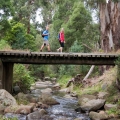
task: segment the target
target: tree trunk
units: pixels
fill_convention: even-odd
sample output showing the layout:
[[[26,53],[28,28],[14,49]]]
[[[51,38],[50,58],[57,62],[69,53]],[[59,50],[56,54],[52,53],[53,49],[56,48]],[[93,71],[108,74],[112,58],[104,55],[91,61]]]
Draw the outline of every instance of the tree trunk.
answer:
[[[89,71],[85,77],[84,77],[83,81],[85,81],[91,74],[94,69],[95,65],[92,65]]]
[[[101,35],[101,46],[104,51],[105,52],[109,52],[113,50],[118,50],[120,47],[120,2],[114,2],[111,0],[108,1],[110,2],[106,3],[100,3],[99,8],[100,6],[100,23],[101,29],[100,27]]]

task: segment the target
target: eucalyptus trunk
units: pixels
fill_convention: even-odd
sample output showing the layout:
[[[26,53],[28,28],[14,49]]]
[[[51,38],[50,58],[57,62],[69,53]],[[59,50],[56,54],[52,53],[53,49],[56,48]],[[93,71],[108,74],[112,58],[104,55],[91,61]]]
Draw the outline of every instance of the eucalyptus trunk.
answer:
[[[118,50],[120,47],[120,2],[114,2],[110,0],[109,1],[108,3],[101,3],[99,4],[100,6],[99,5],[100,9],[100,21],[101,29],[100,27],[101,35],[101,46],[104,51],[105,52],[109,52],[113,50]]]

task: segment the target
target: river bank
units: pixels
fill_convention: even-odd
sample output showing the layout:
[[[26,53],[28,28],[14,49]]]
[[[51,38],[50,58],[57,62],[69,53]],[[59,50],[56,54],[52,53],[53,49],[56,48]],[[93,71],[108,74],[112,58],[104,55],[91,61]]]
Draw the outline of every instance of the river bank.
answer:
[[[108,86],[108,83],[112,84],[111,79],[115,74],[111,73],[116,70],[115,69],[111,69],[111,71],[104,73],[108,75],[112,75],[107,84],[106,79],[104,76],[100,76],[102,80],[104,78],[104,81],[99,79],[96,80],[96,84],[91,85],[92,83],[88,85],[84,88],[79,89],[80,93],[82,90],[83,94],[78,94],[78,90],[76,93],[70,88],[74,86],[71,86],[67,88],[61,88],[60,84],[59,84],[54,81],[55,82],[47,81],[38,81],[34,84],[32,84],[31,88],[31,92],[26,94],[20,93],[15,96],[15,98],[13,97],[8,93],[4,90],[0,90],[0,97],[1,95],[0,103],[1,101],[0,108],[0,112],[4,114],[4,117],[15,117],[20,120],[25,120],[23,119],[32,120],[83,120],[104,120],[102,119],[111,120],[119,120],[119,113],[118,115],[114,114],[109,114],[109,111],[116,110],[117,110],[119,106],[118,106],[117,102],[119,99],[119,94],[116,89],[110,89],[117,94],[113,94],[112,95],[111,103],[107,101],[109,101],[110,95],[109,91],[106,92],[110,86]],[[99,86],[103,89],[96,90],[97,84],[99,84]],[[94,92],[90,90],[92,90],[93,89],[93,85],[94,85]],[[86,92],[86,94],[85,95],[85,90],[90,92]],[[113,99],[117,95],[116,99]]]

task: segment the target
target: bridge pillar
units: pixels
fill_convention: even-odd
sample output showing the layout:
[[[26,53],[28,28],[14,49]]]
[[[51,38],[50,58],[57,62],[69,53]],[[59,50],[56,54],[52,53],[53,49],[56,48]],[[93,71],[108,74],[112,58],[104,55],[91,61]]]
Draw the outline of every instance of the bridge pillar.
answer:
[[[13,79],[13,69],[14,63],[5,63],[1,61],[0,62],[0,73],[1,87],[0,88],[4,89],[10,93],[12,93],[12,89]]]

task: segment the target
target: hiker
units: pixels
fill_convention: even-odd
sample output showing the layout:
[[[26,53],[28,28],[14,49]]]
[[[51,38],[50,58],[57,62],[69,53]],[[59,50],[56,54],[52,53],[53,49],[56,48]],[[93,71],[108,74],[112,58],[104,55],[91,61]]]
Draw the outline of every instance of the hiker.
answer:
[[[59,33],[59,38],[60,48],[57,49],[57,52],[62,52],[64,47],[65,40],[64,35],[64,29],[62,27],[61,30]]]
[[[49,33],[48,29],[49,31],[49,26],[46,26],[46,30],[42,32],[44,33],[42,33],[43,39],[43,43],[40,50],[42,53],[43,48],[46,46],[48,50],[49,53],[50,51],[50,47],[48,39],[49,39]]]

